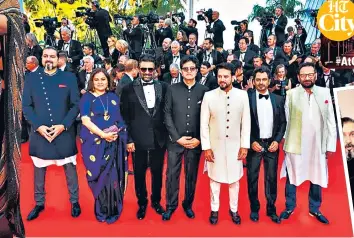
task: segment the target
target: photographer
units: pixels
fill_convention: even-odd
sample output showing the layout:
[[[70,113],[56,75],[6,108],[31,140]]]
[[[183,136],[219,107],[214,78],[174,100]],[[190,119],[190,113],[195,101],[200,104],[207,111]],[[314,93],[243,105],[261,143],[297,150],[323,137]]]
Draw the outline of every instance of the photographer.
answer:
[[[179,18],[175,16],[174,18],[179,26],[179,30],[184,31],[186,34],[188,39],[191,33],[192,35],[192,33],[196,35],[196,42],[198,42],[198,31],[197,27],[196,29],[197,21],[191,18],[188,23],[187,26],[183,25],[183,22],[181,23]]]
[[[286,39],[285,38],[285,29],[287,25],[288,21],[287,17],[284,15],[283,14],[283,9],[280,5],[276,7],[275,12],[275,18],[273,18],[272,23],[273,25],[272,30],[272,34],[276,34],[275,35],[277,39],[277,46],[279,46],[281,47]]]
[[[112,31],[110,27],[110,22],[112,22],[112,20],[107,10],[100,8],[99,2],[94,0],[91,4],[91,8],[94,13],[93,16],[93,25],[96,29],[98,36],[100,40],[102,49],[105,57],[109,57],[109,50],[107,42],[108,37],[112,35]]]
[[[164,22],[163,28],[157,31],[156,32],[156,39],[158,39],[157,44],[158,47],[160,47],[162,46],[162,42],[167,38],[171,39],[173,42],[174,38],[173,35],[173,31],[171,27],[172,23],[172,20],[170,18],[166,18]]]
[[[71,38],[74,38],[75,30],[74,24],[73,26],[72,23],[66,18],[62,18],[61,21],[61,26],[59,30],[60,39],[62,40],[61,33],[62,30],[65,29],[69,29],[71,32]]]
[[[303,55],[306,53],[306,49],[305,44],[307,36],[307,33],[304,27],[300,25],[297,25],[297,33],[293,39],[294,49],[295,51],[299,53],[299,55]]]
[[[235,33],[234,40],[235,46],[234,51],[238,51],[239,49],[238,43],[239,41],[244,35],[248,29],[248,21],[246,20],[242,20],[241,22],[233,21],[230,22],[232,23],[230,24],[235,25],[235,29],[234,27]],[[251,31],[249,32],[252,32],[252,36],[253,36],[253,32]]]
[[[207,25],[206,27],[208,33],[212,33],[213,35],[213,40],[215,48],[223,48],[224,41],[223,38],[223,33],[226,29],[223,23],[219,18],[219,12],[215,11],[213,11],[212,13],[212,17],[210,20],[207,15],[206,17],[204,14],[205,21]]]
[[[131,22],[131,28],[127,29],[127,25],[125,20],[124,19],[122,23],[124,32],[123,34],[129,39],[130,46],[132,52],[130,52],[132,59],[138,60],[142,52],[143,34],[143,32],[139,25],[140,21],[138,16],[134,16],[132,21]]]
[[[248,31],[245,31],[243,36],[247,38],[248,38],[249,42],[248,47],[248,49],[256,53],[257,54],[261,53],[260,52],[260,50],[259,46],[254,44],[253,33],[254,32],[250,30],[246,30]]]

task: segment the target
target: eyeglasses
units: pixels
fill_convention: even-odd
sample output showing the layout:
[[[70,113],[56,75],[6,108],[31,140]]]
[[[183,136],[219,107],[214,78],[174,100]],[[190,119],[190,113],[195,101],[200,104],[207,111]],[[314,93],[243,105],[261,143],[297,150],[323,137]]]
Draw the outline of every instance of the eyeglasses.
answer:
[[[145,68],[141,68],[139,69],[143,72],[149,71],[147,72],[152,73],[154,70],[154,68],[147,68],[143,67]]]
[[[298,76],[302,79],[306,79],[308,75],[309,79],[313,79],[315,77],[315,73],[309,73],[307,74],[301,74]]]
[[[196,67],[184,67],[183,66],[182,71],[187,72],[191,71],[189,72],[195,72],[196,71]]]

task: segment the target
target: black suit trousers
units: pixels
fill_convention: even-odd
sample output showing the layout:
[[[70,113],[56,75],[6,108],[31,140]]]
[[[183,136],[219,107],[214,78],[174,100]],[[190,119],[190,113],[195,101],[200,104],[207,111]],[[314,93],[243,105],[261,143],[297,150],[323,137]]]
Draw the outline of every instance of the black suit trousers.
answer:
[[[107,34],[98,33],[98,37],[99,37],[102,49],[104,56],[105,57],[109,57],[110,53],[109,55],[109,49],[107,41],[109,36],[107,36]]]
[[[271,152],[267,151],[267,150],[271,143],[263,142],[258,142],[265,150],[265,152],[258,153],[250,149],[247,158],[247,174],[248,190],[248,194],[250,202],[251,212],[258,212],[260,208],[260,203],[258,197],[258,181],[260,169],[261,162],[263,158],[264,164],[264,178],[265,194],[267,201],[267,215],[276,214],[276,209],[275,204],[277,197],[277,174],[278,162],[279,150],[275,152]]]
[[[174,211],[178,206],[178,201],[180,178],[182,162],[182,156],[184,156],[184,162],[185,184],[185,196],[182,205],[185,210],[191,208],[194,200],[198,171],[199,164],[201,152],[201,148],[199,147],[191,150],[182,148],[176,148],[182,146],[176,145],[172,145],[173,148],[168,148],[167,176],[166,187],[166,199],[167,209]]]
[[[151,201],[153,203],[160,203],[161,199],[162,181],[163,168],[164,160],[165,148],[160,148],[156,146],[155,149],[147,150],[137,150],[132,154],[133,158],[134,179],[135,183],[135,191],[138,201],[138,206],[146,206],[148,202],[147,196],[146,179],[146,172],[148,167],[150,167],[151,177],[152,190]]]

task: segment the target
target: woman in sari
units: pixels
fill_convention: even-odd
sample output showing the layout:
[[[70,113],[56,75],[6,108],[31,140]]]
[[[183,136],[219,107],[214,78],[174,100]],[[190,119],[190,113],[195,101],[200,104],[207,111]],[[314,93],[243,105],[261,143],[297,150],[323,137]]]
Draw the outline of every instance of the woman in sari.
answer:
[[[0,35],[1,53],[0,57],[2,62],[3,78],[1,81],[0,92],[1,96],[0,103],[0,122],[1,132],[0,137],[1,141],[0,156],[0,218],[5,217],[8,221],[9,228],[14,236],[19,237],[25,237],[25,232],[20,210],[19,184],[19,170],[21,158],[21,130],[22,110],[21,97],[23,85],[25,68],[25,61],[23,57],[26,55],[25,50],[25,35],[20,8],[17,0],[0,0]]]
[[[123,206],[123,199],[126,187],[127,179],[127,154],[126,150],[127,134],[126,128],[120,113],[120,103],[117,95],[111,92],[113,84],[106,70],[101,68],[93,71],[88,84],[88,93],[84,94],[80,102],[80,113],[83,126],[80,133],[83,160],[87,170],[87,179],[95,200],[95,213],[96,219],[100,222],[114,223],[120,217]]]

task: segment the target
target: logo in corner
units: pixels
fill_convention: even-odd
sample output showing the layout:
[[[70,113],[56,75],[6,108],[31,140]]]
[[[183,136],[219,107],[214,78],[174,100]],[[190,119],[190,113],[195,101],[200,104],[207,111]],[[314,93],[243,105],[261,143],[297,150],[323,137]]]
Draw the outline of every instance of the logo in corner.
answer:
[[[354,36],[354,4],[349,0],[327,0],[320,8],[317,15],[317,25],[320,31],[324,36],[330,40],[337,41],[344,41]]]

